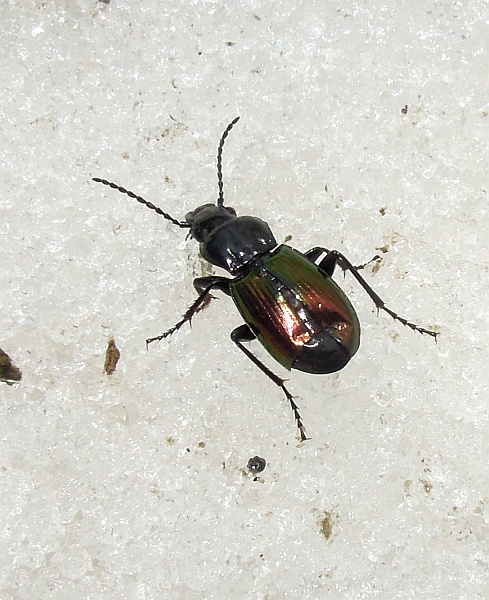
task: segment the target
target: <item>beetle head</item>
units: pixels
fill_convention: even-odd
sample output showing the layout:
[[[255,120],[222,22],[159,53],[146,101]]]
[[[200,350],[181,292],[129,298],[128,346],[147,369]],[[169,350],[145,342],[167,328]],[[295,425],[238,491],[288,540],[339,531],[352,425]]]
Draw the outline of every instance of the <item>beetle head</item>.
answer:
[[[188,213],[185,217],[185,221],[190,227],[190,235],[199,242],[206,242],[210,235],[231,219],[236,217],[236,211],[231,207],[217,206],[213,204],[205,204]]]

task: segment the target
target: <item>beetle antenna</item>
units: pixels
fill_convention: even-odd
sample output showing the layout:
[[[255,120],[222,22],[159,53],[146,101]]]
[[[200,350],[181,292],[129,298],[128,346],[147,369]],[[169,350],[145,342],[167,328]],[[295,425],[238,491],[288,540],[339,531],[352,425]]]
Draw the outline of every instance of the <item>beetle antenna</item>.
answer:
[[[236,117],[227,127],[224,132],[220,140],[218,148],[217,157],[217,169],[218,181],[219,195],[217,203],[217,206],[223,206],[224,201],[223,190],[222,165],[222,152],[225,141],[229,133],[237,122],[239,121],[240,117]]]
[[[185,221],[179,221],[152,203],[146,200],[140,196],[131,191],[127,190],[121,186],[103,179],[99,178],[93,178],[93,181],[100,183],[118,191],[126,195],[144,205],[155,212],[171,222],[181,228],[190,228],[190,224]]]

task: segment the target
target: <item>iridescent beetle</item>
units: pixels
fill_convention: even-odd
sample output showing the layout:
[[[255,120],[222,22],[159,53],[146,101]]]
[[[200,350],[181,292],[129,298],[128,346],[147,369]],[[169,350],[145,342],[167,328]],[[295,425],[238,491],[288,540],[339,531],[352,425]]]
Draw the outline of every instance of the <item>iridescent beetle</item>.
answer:
[[[147,340],[147,344],[161,340],[171,335],[192,318],[210,298],[212,290],[219,290],[232,297],[245,323],[231,332],[231,339],[258,368],[282,389],[292,408],[302,441],[307,439],[298,407],[283,380],[275,374],[243,344],[258,339],[271,356],[284,367],[315,374],[327,374],[341,370],[357,352],[360,341],[360,326],[358,318],[349,300],[332,278],[335,266],[350,272],[371,298],[378,310],[383,310],[396,320],[416,331],[436,338],[438,334],[408,321],[389,309],[358,272],[366,265],[355,266],[339,251],[318,247],[302,253],[286,245],[278,245],[267,223],[257,217],[247,216],[238,217],[234,208],[224,206],[222,167],[222,150],[228,134],[238,121],[238,116],[226,128],[219,143],[217,155],[217,169],[219,193],[217,204],[205,204],[188,213],[183,221],[179,221],[150,202],[117,184],[98,178],[93,179],[138,201],[179,227],[189,229],[189,236],[200,242],[200,254],[208,262],[229,272],[233,278],[217,276],[199,277],[194,280],[194,286],[199,295],[178,323],[161,335]]]

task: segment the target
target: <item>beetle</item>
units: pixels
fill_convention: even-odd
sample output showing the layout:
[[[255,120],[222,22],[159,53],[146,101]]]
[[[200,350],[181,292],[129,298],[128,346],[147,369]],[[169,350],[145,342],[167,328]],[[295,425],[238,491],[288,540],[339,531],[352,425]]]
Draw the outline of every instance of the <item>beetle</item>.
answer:
[[[360,324],[356,313],[348,298],[332,278],[336,266],[351,273],[377,307],[404,325],[422,334],[437,338],[438,332],[426,329],[403,318],[389,308],[358,272],[369,263],[355,266],[339,251],[316,247],[302,253],[285,244],[278,244],[266,222],[254,216],[238,216],[234,208],[224,205],[222,166],[223,147],[227,137],[240,118],[236,117],[226,128],[218,144],[217,159],[218,198],[216,204],[204,204],[187,213],[184,220],[180,221],[137,194],[105,179],[92,178],[97,182],[116,190],[139,202],[182,229],[189,229],[188,237],[195,239],[200,245],[200,254],[208,262],[227,271],[233,278],[218,276],[197,277],[193,282],[198,297],[175,325],[160,335],[146,340],[147,345],[170,336],[191,320],[196,313],[209,302],[213,290],[221,291],[232,298],[245,323],[232,331],[231,339],[244,354],[270,379],[283,391],[291,406],[302,441],[308,439],[298,407],[283,380],[271,370],[243,344],[258,339],[270,355],[287,370],[293,369],[314,374],[328,374],[341,370],[357,352],[360,342]]]

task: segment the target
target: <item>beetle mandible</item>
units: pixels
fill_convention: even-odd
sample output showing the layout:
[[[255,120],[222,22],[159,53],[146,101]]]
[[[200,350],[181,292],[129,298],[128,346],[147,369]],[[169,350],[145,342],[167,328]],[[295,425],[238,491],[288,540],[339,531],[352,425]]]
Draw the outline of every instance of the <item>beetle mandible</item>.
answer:
[[[258,339],[271,356],[285,368],[316,374],[326,374],[340,371],[358,351],[360,340],[360,326],[358,318],[348,298],[331,277],[337,264],[343,271],[349,271],[373,301],[375,306],[414,331],[437,338],[438,332],[426,329],[406,320],[390,309],[359,273],[366,264],[355,266],[340,252],[317,246],[303,254],[287,245],[277,243],[267,223],[254,216],[237,216],[235,208],[224,206],[222,167],[222,153],[226,138],[240,117],[236,117],[226,128],[219,142],[217,154],[218,199],[216,204],[205,204],[186,214],[185,220],[179,221],[140,196],[108,180],[97,178],[92,179],[129,196],[179,227],[190,230],[188,235],[200,243],[200,255],[208,262],[229,272],[233,277],[212,276],[196,278],[193,283],[199,296],[175,325],[160,335],[146,340],[147,345],[170,336],[193,317],[208,302],[212,290],[220,290],[232,298],[245,323],[232,331],[231,339],[246,356],[283,391],[291,406],[300,434],[301,441],[308,440],[298,407],[283,380],[274,373],[243,344]]]

